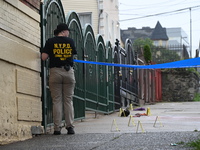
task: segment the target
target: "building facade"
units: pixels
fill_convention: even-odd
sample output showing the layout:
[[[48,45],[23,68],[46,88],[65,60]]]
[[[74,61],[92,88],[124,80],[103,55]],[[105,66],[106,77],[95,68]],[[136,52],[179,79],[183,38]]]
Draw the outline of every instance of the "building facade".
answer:
[[[156,28],[144,27],[140,28],[142,29],[138,29],[134,27],[131,27],[126,30],[121,30],[121,38],[123,42],[129,37],[132,41],[133,43],[135,39],[141,38],[149,38],[154,41],[155,46],[166,46],[164,47],[171,45],[183,45],[183,44],[189,47],[188,36],[181,27],[171,28],[163,28],[159,22],[158,22],[155,27]],[[166,42],[162,43],[161,41],[167,41],[167,44]]]
[[[119,15],[119,5],[118,0],[83,0],[85,1],[79,0],[62,0],[62,2],[65,14],[67,15],[69,11],[75,11],[79,16],[81,22],[82,28],[84,28],[86,24],[91,24],[92,27],[95,35],[100,34],[104,38],[105,42],[110,41],[113,46],[114,44],[116,39],[120,39],[120,34]]]
[[[131,27],[126,30],[121,30],[121,37],[123,44],[128,37],[133,43],[135,39],[141,38],[143,39],[148,38],[152,40],[154,45],[158,47],[164,47],[175,52],[182,58],[188,58],[188,46],[189,48],[188,38],[187,34],[179,27],[175,28],[166,28],[162,27],[162,26],[159,21],[158,21],[155,27],[156,28],[144,27],[140,28],[142,29],[137,29],[133,27]]]
[[[42,118],[41,86],[40,72],[41,68],[40,51],[40,41],[41,37],[40,32],[40,14],[39,16],[40,1],[20,0],[0,0],[0,47],[1,51],[0,56],[0,69],[1,67],[0,76],[0,144],[16,141],[27,139],[32,137],[32,133],[31,128],[41,126]]]

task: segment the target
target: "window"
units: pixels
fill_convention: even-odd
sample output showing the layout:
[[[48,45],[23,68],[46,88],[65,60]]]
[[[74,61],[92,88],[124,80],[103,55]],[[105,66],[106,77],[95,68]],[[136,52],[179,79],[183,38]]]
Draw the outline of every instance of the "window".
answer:
[[[92,13],[77,13],[79,14],[79,18],[81,23],[82,28],[84,28],[85,24],[89,24],[88,23],[92,25]]]

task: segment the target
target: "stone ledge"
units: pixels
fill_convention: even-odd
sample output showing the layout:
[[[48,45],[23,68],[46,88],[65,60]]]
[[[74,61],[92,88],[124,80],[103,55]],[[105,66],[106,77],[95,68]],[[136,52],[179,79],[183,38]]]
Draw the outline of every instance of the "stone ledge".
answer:
[[[40,135],[44,133],[44,127],[42,126],[31,126],[31,131],[32,135]]]

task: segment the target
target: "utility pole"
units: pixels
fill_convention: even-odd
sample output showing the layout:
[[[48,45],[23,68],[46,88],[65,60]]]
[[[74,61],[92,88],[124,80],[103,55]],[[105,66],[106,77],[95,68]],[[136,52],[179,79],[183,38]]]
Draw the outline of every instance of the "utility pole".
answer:
[[[191,7],[189,8],[190,12],[190,58],[192,58],[192,22],[191,11]]]

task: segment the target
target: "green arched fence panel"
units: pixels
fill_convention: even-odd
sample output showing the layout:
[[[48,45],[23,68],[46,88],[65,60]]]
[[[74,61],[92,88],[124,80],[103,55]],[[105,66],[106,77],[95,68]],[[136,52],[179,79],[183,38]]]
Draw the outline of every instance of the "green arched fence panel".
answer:
[[[131,65],[133,64],[133,60],[134,56],[133,55],[132,42],[130,40],[126,40],[125,44],[125,48],[127,52],[127,56],[126,63]],[[134,83],[133,78],[133,68],[127,68],[127,82],[126,89],[130,91],[133,91],[133,81]]]
[[[97,95],[98,93],[97,102],[97,109],[100,111],[104,112],[108,112],[108,104],[109,106],[107,95],[107,73],[106,66],[104,65],[98,65],[97,68],[97,84],[98,90]],[[96,40],[97,44],[97,62],[106,62],[106,50],[105,46],[104,41],[101,35],[98,35]]]
[[[54,34],[53,32],[56,27],[59,23],[61,23],[65,22],[65,17],[61,1],[59,0],[44,0],[43,5],[41,5],[42,12],[41,16],[42,32],[43,37],[42,40],[44,45],[45,43],[45,41],[49,38],[54,36]]]
[[[137,69],[127,68],[128,69],[127,72],[127,85],[126,89],[128,92],[130,96],[128,97],[131,99],[131,103],[136,103],[134,104],[138,103],[138,97],[137,99],[138,91],[138,83],[137,76],[138,72],[137,74]],[[132,40],[127,39],[125,43],[125,49],[127,52],[127,64],[134,65],[136,64],[135,57],[135,53],[133,49],[133,45],[131,41]]]
[[[59,23],[61,23],[65,22],[64,12],[62,8],[63,8],[60,0],[45,0],[41,6],[41,47],[42,49],[47,39],[54,36],[53,32],[56,27]],[[50,94],[48,81],[49,77],[49,62],[47,59],[47,61],[40,63],[42,64],[41,68],[42,86],[42,92],[43,118],[43,123],[42,123],[46,131],[46,127],[52,124],[53,120],[52,113],[52,100]]]
[[[108,112],[110,113],[114,111],[114,67],[112,66],[106,66],[107,76],[107,78],[108,82],[107,80],[108,85],[107,83],[108,87],[107,93],[108,103]],[[108,63],[113,63],[113,50],[110,42],[109,40],[106,44],[106,59]]]
[[[74,66],[76,83],[73,100],[74,105],[75,119],[81,119],[85,117],[85,101],[84,97],[85,91],[84,85],[85,83],[83,71],[84,67],[84,64],[79,63],[75,63]],[[84,49],[84,42],[82,30],[81,24],[77,15],[75,12],[69,12],[66,18],[67,23],[70,29],[70,37],[74,40],[77,51],[77,59],[81,60],[83,59]]]
[[[115,104],[114,106],[115,110],[119,110],[121,106],[121,101],[120,90],[120,86],[121,74],[120,67],[116,67],[115,65],[114,70],[114,98]],[[114,48],[114,63],[119,64],[120,62],[119,52],[119,48],[120,47],[116,46]]]
[[[97,111],[97,74],[96,69],[97,71],[97,65],[93,64],[85,64],[85,95],[86,105],[86,109],[91,110]],[[87,61],[96,61],[97,57],[96,48],[96,44],[93,30],[91,26],[92,25],[86,24],[85,28],[84,29],[84,51],[85,49],[84,60]]]

